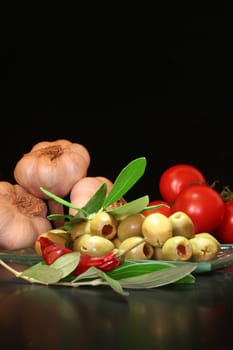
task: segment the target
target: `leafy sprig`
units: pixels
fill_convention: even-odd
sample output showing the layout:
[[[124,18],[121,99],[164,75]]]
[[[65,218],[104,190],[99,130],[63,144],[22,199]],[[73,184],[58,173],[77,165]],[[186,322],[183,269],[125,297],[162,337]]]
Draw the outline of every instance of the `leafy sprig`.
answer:
[[[66,220],[65,228],[68,228],[79,221],[91,219],[98,211],[105,211],[116,217],[125,215],[129,215],[141,212],[148,209],[149,197],[148,194],[144,196],[115,208],[111,208],[111,205],[120,200],[137,182],[144,174],[147,163],[145,157],[140,157],[130,162],[126,167],[124,167],[121,171],[114,182],[110,191],[107,195],[107,187],[105,183],[100,186],[100,187],[90,199],[84,207],[80,208],[62,198],[59,197],[42,187],[39,189],[46,195],[59,203],[69,208],[75,209],[78,212],[74,215],[53,214],[47,216],[49,220]],[[161,204],[159,204],[149,208],[150,209],[161,206]]]
[[[130,295],[126,289],[143,289],[154,288],[176,283],[183,283],[187,284],[195,282],[195,277],[191,274],[196,268],[197,264],[186,264],[179,266],[166,262],[147,262],[143,263],[125,260],[120,266],[109,272],[104,272],[95,267],[91,267],[83,273],[77,276],[72,274],[79,261],[80,254],[78,251],[60,256],[53,264],[48,265],[43,261],[29,267],[22,271],[18,271],[2,260],[0,260],[1,265],[17,277],[32,283],[47,285],[66,286],[72,287],[91,286],[98,286],[102,285],[111,287],[116,292],[124,296]]]

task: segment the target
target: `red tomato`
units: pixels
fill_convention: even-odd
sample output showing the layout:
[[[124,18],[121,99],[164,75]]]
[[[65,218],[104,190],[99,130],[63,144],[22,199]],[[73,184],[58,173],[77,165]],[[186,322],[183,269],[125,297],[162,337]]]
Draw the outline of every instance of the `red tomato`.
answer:
[[[225,206],[224,215],[220,225],[216,232],[216,237],[219,241],[220,243],[227,244],[233,243],[233,201],[231,200],[232,201],[225,202]]]
[[[163,172],[160,178],[159,183],[159,190],[162,197],[167,203],[172,203],[180,192],[186,187],[193,183],[206,183],[206,179],[200,170],[193,166],[188,164],[178,164],[168,168],[168,169]]]
[[[161,204],[165,204],[161,206],[157,208],[156,208],[146,211],[142,212],[143,215],[146,216],[150,215],[152,213],[158,212],[163,214],[168,217],[172,214],[172,210],[168,203],[162,200],[154,200],[148,204],[148,206],[152,206]]]
[[[182,211],[186,213],[192,220],[194,224],[195,228],[195,233],[205,232],[212,233],[217,230],[223,218],[224,212],[224,202],[220,194],[208,185],[204,184],[194,184],[187,187],[179,193],[174,202],[173,209],[172,207],[173,212]]]

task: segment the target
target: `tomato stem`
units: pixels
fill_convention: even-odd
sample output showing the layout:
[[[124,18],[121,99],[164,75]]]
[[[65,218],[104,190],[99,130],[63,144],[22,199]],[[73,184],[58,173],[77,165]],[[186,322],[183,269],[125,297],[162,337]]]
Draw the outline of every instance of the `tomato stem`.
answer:
[[[229,186],[224,186],[224,187],[220,193],[221,196],[225,203],[226,202],[232,200],[233,200],[233,193],[230,189]]]

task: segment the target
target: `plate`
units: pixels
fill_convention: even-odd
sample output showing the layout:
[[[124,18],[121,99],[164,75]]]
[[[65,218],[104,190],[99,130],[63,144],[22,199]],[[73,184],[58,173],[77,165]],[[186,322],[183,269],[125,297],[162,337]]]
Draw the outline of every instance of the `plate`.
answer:
[[[216,259],[210,261],[204,262],[199,262],[184,261],[186,262],[180,261],[165,261],[176,265],[193,264],[197,265],[197,267],[194,271],[193,274],[205,273],[217,270],[222,268],[233,264],[233,244],[222,244],[221,247],[220,251]],[[163,261],[155,260],[137,260],[145,263],[148,261],[153,262],[151,261],[157,262],[161,262]]]
[[[168,262],[176,265],[193,264],[198,265],[193,273],[204,273],[213,271],[233,264],[233,244],[222,244],[220,251],[216,259],[206,262],[193,262],[189,261],[185,262],[177,261],[165,261]],[[30,249],[24,249],[16,251],[0,250],[0,259],[6,262],[22,264],[29,265],[33,265],[42,260],[41,256],[37,255],[34,250],[29,248]],[[164,261],[154,260],[133,260],[142,263],[152,262],[157,263]]]
[[[33,248],[27,248],[26,249],[16,250],[1,250],[0,248],[0,259],[4,261],[5,262],[15,263],[28,265],[32,265],[38,262],[42,261],[42,260],[41,256],[37,255]]]

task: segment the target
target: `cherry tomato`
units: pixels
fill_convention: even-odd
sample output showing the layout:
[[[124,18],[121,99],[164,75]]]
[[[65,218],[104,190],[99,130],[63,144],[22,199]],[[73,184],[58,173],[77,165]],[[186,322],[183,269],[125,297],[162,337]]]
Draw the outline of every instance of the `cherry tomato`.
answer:
[[[223,218],[224,214],[224,202],[220,194],[210,186],[206,184],[194,184],[187,187],[179,193],[175,200],[172,208],[173,212],[180,211],[184,212],[190,217],[194,224],[195,229],[195,233],[199,233],[204,232],[212,233],[217,230]]]
[[[206,179],[200,170],[193,166],[188,164],[177,164],[170,167],[162,173],[159,182],[159,190],[162,197],[167,203],[172,203],[180,192],[186,187],[193,183],[206,183]]]
[[[168,217],[172,214],[172,210],[169,204],[166,202],[162,200],[154,200],[148,204],[148,206],[152,206],[161,204],[165,204],[163,205],[158,207],[141,213],[145,216],[151,215],[149,214],[158,212],[163,214]]]
[[[220,243],[227,244],[233,243],[233,200],[232,200],[225,202],[225,206],[224,215],[220,225],[216,232],[216,237],[219,241]]]

